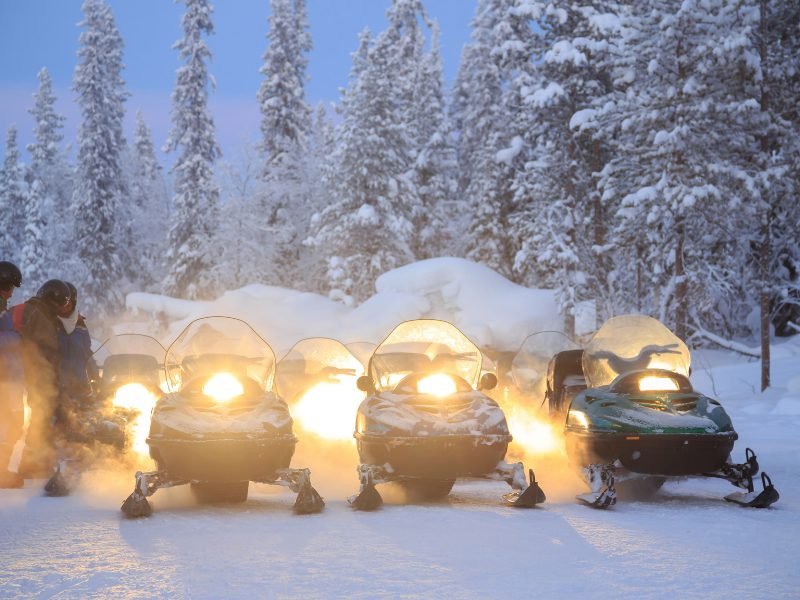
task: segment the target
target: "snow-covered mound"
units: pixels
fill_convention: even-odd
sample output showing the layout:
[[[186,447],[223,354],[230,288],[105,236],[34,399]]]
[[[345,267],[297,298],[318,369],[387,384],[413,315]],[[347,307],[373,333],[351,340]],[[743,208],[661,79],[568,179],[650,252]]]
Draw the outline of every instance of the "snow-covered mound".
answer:
[[[220,315],[244,319],[269,342],[279,357],[300,339],[311,337],[331,337],[347,343],[364,341],[378,343],[400,322],[420,318],[436,318],[452,322],[478,345],[503,350],[517,349],[528,334],[544,330],[561,330],[563,318],[559,315],[554,291],[524,288],[509,281],[489,268],[458,258],[436,258],[410,264],[383,274],[376,282],[377,293],[359,306],[352,308],[316,294],[257,284],[226,292],[214,301],[189,301],[154,294],[134,293],[127,295],[127,306],[132,312],[155,318],[135,325],[137,331],[158,335],[168,344],[191,320],[204,316]],[[166,331],[156,332],[158,320],[169,323]],[[128,332],[131,324],[120,326]]]

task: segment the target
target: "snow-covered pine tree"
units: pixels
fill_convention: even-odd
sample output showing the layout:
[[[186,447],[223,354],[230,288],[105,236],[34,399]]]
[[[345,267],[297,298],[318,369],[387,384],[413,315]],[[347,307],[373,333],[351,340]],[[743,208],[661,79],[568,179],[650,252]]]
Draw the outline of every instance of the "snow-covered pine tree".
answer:
[[[514,278],[513,266],[518,244],[509,235],[510,225],[509,218],[513,211],[513,195],[509,181],[514,168],[511,164],[521,149],[521,140],[510,135],[508,97],[504,93],[513,71],[529,58],[526,38],[528,33],[518,27],[522,21],[529,30],[529,25],[525,16],[516,14],[518,0],[481,0],[472,23],[471,42],[464,50],[455,88],[454,119],[458,133],[459,195],[468,206],[469,220],[465,251],[466,257],[486,265],[507,277]],[[512,42],[507,38],[508,34],[515,38]]]
[[[331,297],[350,303],[362,300],[371,295],[376,276],[413,260],[410,244],[412,233],[411,219],[414,191],[408,177],[410,150],[413,146],[408,129],[404,129],[396,77],[397,47],[403,31],[390,21],[390,27],[372,44],[368,31],[361,33],[359,50],[355,53],[349,86],[342,100],[343,120],[337,131],[337,147],[326,174],[336,200],[312,218],[312,234],[306,242],[328,258],[328,289]]]
[[[617,30],[618,16],[613,2],[589,2],[578,5],[565,0],[556,0],[538,5],[528,4],[530,18],[538,23],[538,33],[533,42],[532,61],[512,80],[510,88],[516,95],[515,130],[527,149],[524,165],[516,171],[514,184],[517,209],[513,218],[514,234],[522,243],[515,265],[527,285],[544,285],[557,289],[569,332],[573,330],[574,308],[582,300],[595,300],[599,316],[606,317],[612,303],[606,293],[608,266],[601,256],[609,250],[605,243],[606,218],[593,174],[600,171],[608,153],[605,147],[581,126],[584,116],[604,101],[611,88],[606,66],[608,59],[608,37]]]
[[[121,289],[122,267],[119,254],[118,227],[118,208],[126,193],[122,161],[125,144],[122,130],[123,104],[127,96],[121,74],[123,43],[115,24],[110,8],[103,0],[85,0],[82,9],[84,13],[83,30],[80,36],[79,61],[74,74],[73,88],[77,94],[82,116],[78,137],[78,160],[72,204],[75,215],[75,245],[85,270],[82,278],[76,283],[84,299],[81,304],[95,314],[107,314],[121,307],[123,298]]]
[[[125,261],[131,277],[131,282],[136,289],[158,291],[154,286],[163,280],[163,258],[165,250],[169,224],[168,195],[162,167],[157,160],[150,130],[144,120],[141,112],[137,112],[135,126],[133,144],[130,155],[129,192],[129,201],[126,206],[127,214],[127,236],[130,241],[130,253]]]
[[[27,197],[23,168],[20,162],[20,157],[17,142],[17,129],[13,125],[8,128],[6,139],[5,154],[2,170],[0,170],[0,218],[0,255],[6,260],[18,263],[25,229]]]
[[[434,22],[431,26],[430,50],[419,60],[414,93],[411,99],[411,125],[415,132],[415,142],[414,183],[420,200],[412,216],[414,235],[412,239],[412,251],[418,260],[453,253],[452,240],[463,212],[463,204],[455,202],[455,177],[457,164],[451,123],[447,115],[443,87],[443,71],[440,50],[440,31],[438,23]]]
[[[34,121],[34,142],[28,145],[32,163],[26,174],[31,202],[26,211],[32,223],[23,243],[23,252],[27,266],[23,271],[26,275],[26,291],[34,292],[51,270],[45,266],[55,264],[75,264],[73,215],[70,206],[73,176],[60,145],[63,139],[62,132],[64,117],[55,112],[56,97],[53,92],[51,78],[46,68],[38,72],[39,88],[34,95],[34,105],[29,111]],[[71,249],[73,256],[68,255]]]
[[[727,175],[742,140],[737,128],[742,113],[753,109],[752,100],[728,93],[728,82],[742,70],[750,69],[730,32],[744,33],[733,5],[688,0],[678,5],[667,0],[633,4],[621,24],[625,31],[617,51],[620,59],[612,68],[619,92],[595,114],[598,135],[613,147],[613,154],[601,173],[601,185],[605,201],[619,202],[618,225],[610,235],[609,243],[634,253],[615,255],[616,272],[611,275],[628,283],[618,288],[629,292],[617,302],[621,307],[646,298],[642,309],[668,323],[682,339],[701,322],[715,328],[726,325],[718,319],[719,303],[729,296],[729,272],[738,255],[727,251],[739,243],[735,231],[728,228],[727,215],[740,209],[741,196],[726,188]],[[634,284],[636,273],[643,279]]]
[[[217,227],[219,191],[213,178],[213,164],[221,153],[215,139],[213,121],[208,110],[208,87],[211,82],[206,63],[211,60],[211,53],[202,37],[213,33],[212,6],[208,0],[185,0],[186,8],[182,21],[184,37],[174,45],[185,64],[177,70],[176,85],[172,94],[172,114],[173,126],[164,151],[178,151],[179,155],[171,170],[174,174],[173,223],[170,229],[166,262],[168,273],[164,282],[167,293],[192,299],[213,296],[215,289],[212,273],[213,259],[211,255],[215,231]]]
[[[800,160],[799,126],[797,99],[800,94],[800,5],[794,2],[760,0],[755,8],[745,4],[740,10],[742,22],[752,23],[751,48],[741,44],[745,50],[758,56],[758,69],[754,69],[754,77],[741,78],[744,96],[749,95],[758,100],[759,111],[749,123],[754,140],[753,147],[740,155],[740,166],[746,189],[751,190],[752,200],[747,206],[746,212],[756,226],[751,228],[751,236],[746,241],[745,249],[753,249],[754,282],[757,289],[761,348],[761,391],[771,386],[770,334],[775,314],[782,314],[778,321],[791,322],[789,315],[800,315],[800,245],[797,227],[800,222],[800,209],[796,200],[800,189],[797,164]]]
[[[305,176],[309,186],[309,203],[310,215],[300,224],[304,233],[301,241],[300,258],[298,271],[301,275],[297,280],[298,289],[324,294],[328,292],[327,273],[327,258],[308,241],[313,231],[312,219],[325,207],[334,202],[334,195],[328,185],[335,170],[331,159],[336,147],[334,126],[328,114],[328,108],[321,102],[316,109],[313,123],[308,140],[308,157]]]
[[[264,77],[257,96],[262,116],[261,127],[264,161],[261,176],[264,183],[259,200],[254,206],[258,213],[252,217],[264,220],[263,255],[259,261],[262,266],[261,278],[271,283],[288,287],[297,287],[301,246],[299,241],[307,234],[305,225],[311,216],[309,183],[306,177],[307,139],[311,124],[311,110],[305,99],[307,54],[311,49],[311,40],[308,30],[305,0],[271,0],[268,38],[269,44],[263,57],[264,63],[260,71]]]
[[[259,149],[246,144],[233,162],[219,161],[218,168],[222,200],[220,210],[218,238],[225,241],[218,244],[219,259],[215,265],[215,281],[224,289],[236,289],[251,283],[268,282],[264,274],[271,272],[268,265],[264,265],[265,256],[269,256],[264,247],[268,225],[263,214],[258,209],[258,203],[264,196],[264,183],[261,177],[263,170],[263,158]]]

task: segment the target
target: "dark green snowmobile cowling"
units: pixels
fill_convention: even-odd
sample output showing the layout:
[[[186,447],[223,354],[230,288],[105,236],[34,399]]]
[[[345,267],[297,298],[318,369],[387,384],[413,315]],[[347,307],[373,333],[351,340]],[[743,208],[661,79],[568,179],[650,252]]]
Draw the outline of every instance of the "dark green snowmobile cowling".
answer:
[[[675,476],[696,474],[717,470],[724,465],[738,436],[734,430],[729,416],[718,402],[692,390],[688,380],[673,373],[651,369],[627,373],[619,377],[610,385],[583,391],[573,400],[566,416],[565,434],[568,452],[581,463],[612,462],[617,459],[632,472]],[[676,390],[639,391],[638,383],[647,377],[658,378],[674,383]]]

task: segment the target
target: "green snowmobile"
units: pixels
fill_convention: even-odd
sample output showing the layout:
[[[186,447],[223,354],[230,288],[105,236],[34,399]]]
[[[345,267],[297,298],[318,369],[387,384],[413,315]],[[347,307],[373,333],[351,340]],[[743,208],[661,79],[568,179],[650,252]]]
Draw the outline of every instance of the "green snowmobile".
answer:
[[[563,423],[566,448],[569,460],[582,468],[592,491],[577,498],[593,507],[606,508],[616,503],[618,487],[621,497],[642,498],[654,494],[668,478],[696,476],[722,478],[747,491],[730,494],[724,499],[745,506],[763,508],[777,501],[779,496],[768,475],[761,473],[763,489],[759,492],[754,491],[753,479],[760,470],[755,455],[748,447],[744,464],[730,462],[730,454],[738,437],[729,416],[719,402],[695,390],[689,380],[690,354],[685,344],[657,320],[641,315],[627,315],[610,319],[597,332],[583,350],[576,348],[558,352],[549,363],[545,395],[551,416]]]

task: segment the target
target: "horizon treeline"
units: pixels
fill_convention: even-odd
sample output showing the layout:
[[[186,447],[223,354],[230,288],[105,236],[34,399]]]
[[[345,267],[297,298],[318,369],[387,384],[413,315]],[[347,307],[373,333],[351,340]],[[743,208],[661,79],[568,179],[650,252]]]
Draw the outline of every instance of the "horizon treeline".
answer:
[[[119,311],[128,291],[141,290],[202,299],[255,282],[315,292],[352,305],[372,295],[377,275],[406,263],[437,256],[462,256],[486,265],[518,284],[557,289],[568,332],[577,303],[595,301],[598,322],[616,314],[639,312],[655,316],[691,343],[720,343],[776,333],[786,336],[800,329],[800,4],[793,0],[586,1],[478,0],[454,86],[444,88],[438,23],[427,15],[423,0],[387,0],[387,29],[360,34],[347,86],[334,110],[311,107],[305,99],[306,67],[312,43],[305,0],[271,0],[260,88],[253,93],[261,113],[260,142],[243,148],[235,160],[221,160],[208,107],[213,9],[209,0],[184,0],[183,36],[174,46],[181,59],[172,94],[172,129],[164,147],[173,163],[167,174],[157,160],[149,128],[139,113],[132,141],[122,134],[126,103],[123,41],[105,0],[85,0],[73,90],[82,115],[74,163],[69,160],[49,75],[43,68],[30,111],[36,126],[28,164],[22,164],[14,127],[8,129],[0,185],[2,258],[19,262],[31,291],[48,277],[62,276],[77,284],[87,309],[97,316]]]

